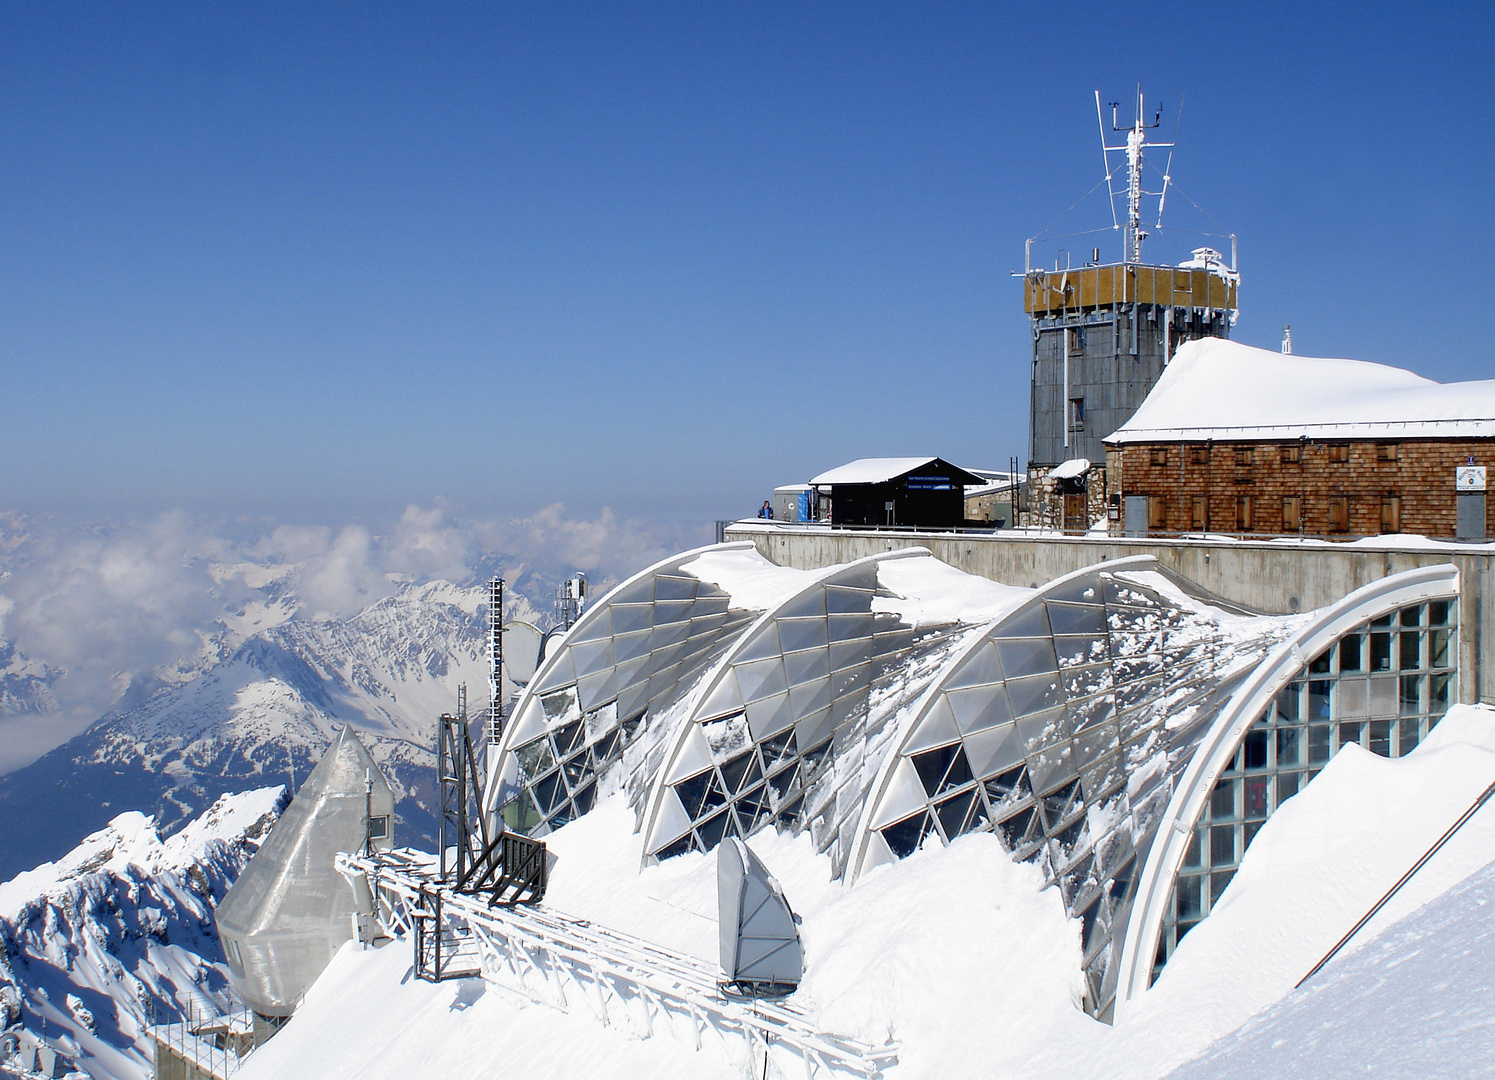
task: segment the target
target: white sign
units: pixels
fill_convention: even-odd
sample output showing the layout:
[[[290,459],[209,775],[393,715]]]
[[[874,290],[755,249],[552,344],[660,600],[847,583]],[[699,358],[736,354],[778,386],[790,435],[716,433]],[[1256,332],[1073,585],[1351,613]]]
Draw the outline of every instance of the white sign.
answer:
[[[1461,466],[1456,468],[1456,491],[1461,492],[1486,492],[1486,466]]]

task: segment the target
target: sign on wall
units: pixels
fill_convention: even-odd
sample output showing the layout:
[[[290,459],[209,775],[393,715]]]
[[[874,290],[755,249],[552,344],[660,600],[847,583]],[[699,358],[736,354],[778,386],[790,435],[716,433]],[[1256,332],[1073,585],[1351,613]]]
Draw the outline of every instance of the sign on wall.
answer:
[[[1486,492],[1486,467],[1468,465],[1456,467],[1456,491],[1461,492]]]

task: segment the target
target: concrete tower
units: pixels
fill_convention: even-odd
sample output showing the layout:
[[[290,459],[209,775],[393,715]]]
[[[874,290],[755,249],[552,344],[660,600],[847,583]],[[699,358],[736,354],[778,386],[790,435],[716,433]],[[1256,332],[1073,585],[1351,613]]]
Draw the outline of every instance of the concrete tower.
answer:
[[[1125,145],[1108,146],[1101,123],[1114,228],[1124,234],[1122,261],[1105,263],[1097,248],[1093,259],[1076,268],[1062,251],[1054,270],[1025,267],[1024,301],[1032,332],[1032,361],[1029,468],[1032,524],[1084,529],[1107,511],[1103,439],[1130,419],[1162,373],[1180,343],[1199,337],[1227,337],[1236,315],[1239,277],[1235,269],[1234,240],[1229,264],[1219,251],[1203,246],[1179,266],[1143,263],[1142,246],[1148,235],[1142,220],[1142,197],[1158,197],[1158,228],[1171,179],[1165,167],[1160,192],[1142,190],[1143,152],[1173,144],[1148,142],[1147,135],[1159,122],[1145,123],[1140,90],[1132,125],[1120,127],[1114,104],[1112,130],[1125,133]],[[1125,188],[1116,188],[1112,177],[1124,172]],[[1113,170],[1112,154],[1126,156]]]

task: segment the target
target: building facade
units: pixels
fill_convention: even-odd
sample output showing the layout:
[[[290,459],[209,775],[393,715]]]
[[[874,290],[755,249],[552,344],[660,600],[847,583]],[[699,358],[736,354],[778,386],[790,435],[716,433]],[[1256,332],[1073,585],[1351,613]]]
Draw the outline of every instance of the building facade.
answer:
[[[1128,443],[1112,450],[1111,472],[1123,497],[1122,530],[1129,534],[1218,532],[1296,535],[1343,539],[1369,535],[1407,533],[1447,539],[1479,539],[1491,534],[1482,473],[1495,466],[1495,439],[1421,440],[1331,440],[1299,438],[1271,441],[1193,441]]]

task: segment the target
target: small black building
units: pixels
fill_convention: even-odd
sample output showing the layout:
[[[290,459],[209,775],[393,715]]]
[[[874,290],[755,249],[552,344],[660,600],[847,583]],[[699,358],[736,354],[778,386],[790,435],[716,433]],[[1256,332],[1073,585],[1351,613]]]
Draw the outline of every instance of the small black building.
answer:
[[[964,486],[985,484],[985,479],[936,457],[859,459],[815,477],[810,482],[822,498],[830,499],[830,520],[833,525],[894,526],[933,528],[958,528],[964,524]]]

